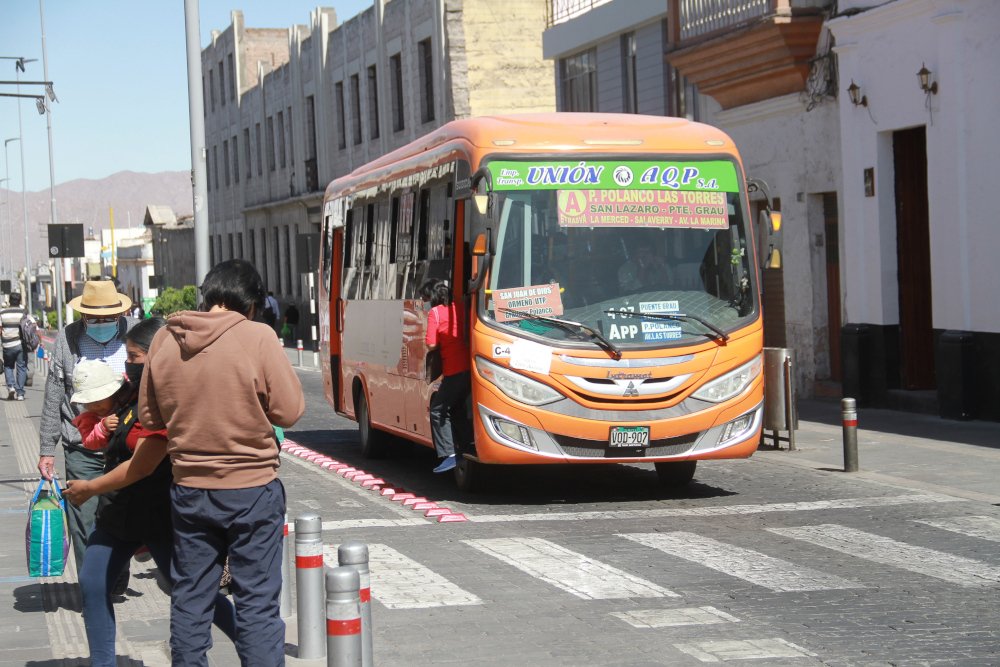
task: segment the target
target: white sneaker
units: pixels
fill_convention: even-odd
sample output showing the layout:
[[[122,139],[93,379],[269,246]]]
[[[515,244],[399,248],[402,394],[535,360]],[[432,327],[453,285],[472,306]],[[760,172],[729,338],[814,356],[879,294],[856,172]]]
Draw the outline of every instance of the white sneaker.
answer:
[[[23,401],[25,400],[25,396],[23,395],[19,395],[15,397],[17,401]]]

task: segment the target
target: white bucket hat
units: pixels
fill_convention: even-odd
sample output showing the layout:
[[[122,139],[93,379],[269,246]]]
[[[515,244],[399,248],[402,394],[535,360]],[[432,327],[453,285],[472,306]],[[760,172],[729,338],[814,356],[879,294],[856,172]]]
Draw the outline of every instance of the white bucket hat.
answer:
[[[121,388],[125,381],[125,377],[121,374],[116,372],[106,363],[102,361],[84,359],[77,364],[74,371],[73,382],[74,392],[70,399],[71,402],[84,404],[91,403],[105,399],[113,395]]]

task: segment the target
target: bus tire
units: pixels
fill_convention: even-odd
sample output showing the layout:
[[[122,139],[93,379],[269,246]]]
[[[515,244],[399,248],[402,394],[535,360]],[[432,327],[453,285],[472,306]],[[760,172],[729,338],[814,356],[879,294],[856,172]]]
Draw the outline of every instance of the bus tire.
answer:
[[[487,476],[487,472],[484,465],[459,455],[456,461],[456,466],[454,470],[454,475],[457,487],[463,492],[474,493],[483,489]]]
[[[389,435],[373,427],[371,423],[369,407],[364,393],[360,392],[358,397],[357,414],[359,429],[359,435],[362,457],[369,459],[383,458],[388,452]]]
[[[673,487],[680,487],[685,486],[692,481],[698,461],[692,460],[690,461],[675,461],[655,462],[654,464],[659,480],[660,486]]]

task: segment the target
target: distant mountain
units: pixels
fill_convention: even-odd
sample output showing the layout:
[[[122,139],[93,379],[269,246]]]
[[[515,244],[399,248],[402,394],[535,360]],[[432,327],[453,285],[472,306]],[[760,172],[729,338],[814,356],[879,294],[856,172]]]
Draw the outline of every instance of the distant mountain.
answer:
[[[147,205],[169,205],[178,216],[192,215],[192,188],[188,171],[149,173],[123,171],[99,180],[77,179],[57,185],[55,191],[57,222],[61,224],[79,223],[84,225],[85,237],[92,226],[97,234],[101,228],[110,228],[109,208],[113,208],[115,228],[132,226],[141,226]],[[50,194],[47,188],[41,191],[26,193],[30,248],[34,261],[47,259],[47,226],[50,221]],[[9,197],[15,264],[23,265],[23,245],[24,233],[21,192],[0,189],[0,202]],[[5,228],[0,236],[0,251],[6,264],[9,250],[3,247],[7,242],[7,232]],[[6,210],[2,218],[6,226]]]

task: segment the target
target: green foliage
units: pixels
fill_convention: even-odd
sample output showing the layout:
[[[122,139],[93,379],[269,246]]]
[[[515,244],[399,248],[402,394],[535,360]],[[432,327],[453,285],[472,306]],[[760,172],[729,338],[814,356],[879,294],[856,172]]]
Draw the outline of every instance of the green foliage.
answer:
[[[194,310],[197,306],[197,292],[196,287],[192,285],[188,285],[179,290],[169,287],[162,290],[156,300],[151,311],[166,317],[175,312],[185,310]]]
[[[58,312],[54,311],[50,311],[46,314],[47,328],[54,331],[57,327],[58,321]]]

